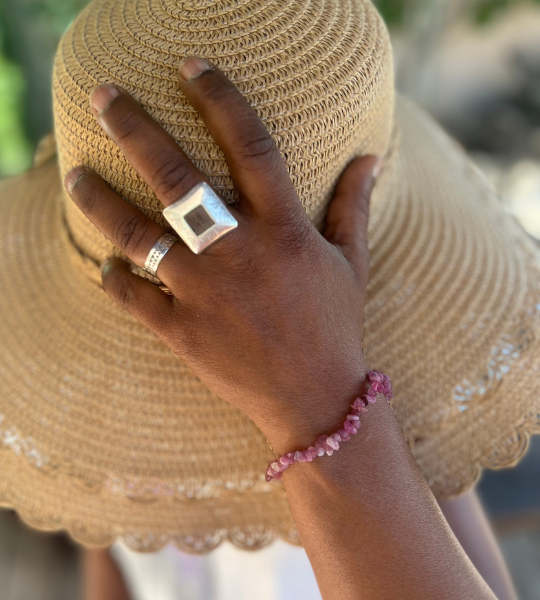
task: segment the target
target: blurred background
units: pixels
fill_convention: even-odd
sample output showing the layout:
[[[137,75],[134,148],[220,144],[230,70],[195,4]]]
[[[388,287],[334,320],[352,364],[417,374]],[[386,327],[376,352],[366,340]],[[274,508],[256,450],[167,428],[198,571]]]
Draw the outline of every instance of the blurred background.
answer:
[[[540,0],[375,0],[376,4],[388,24],[394,44],[397,88],[428,109],[455,138],[461,142],[498,191],[501,199],[516,215],[530,234],[540,240]],[[88,0],[0,0],[0,178],[15,174],[29,168],[37,142],[52,130],[51,73],[53,56],[60,36]],[[532,439],[526,454],[515,468],[484,472],[479,486],[479,491],[510,569],[521,600],[540,600],[540,435]],[[34,532],[23,526],[13,512],[0,510],[0,600],[63,600],[80,598],[78,549],[64,536]]]

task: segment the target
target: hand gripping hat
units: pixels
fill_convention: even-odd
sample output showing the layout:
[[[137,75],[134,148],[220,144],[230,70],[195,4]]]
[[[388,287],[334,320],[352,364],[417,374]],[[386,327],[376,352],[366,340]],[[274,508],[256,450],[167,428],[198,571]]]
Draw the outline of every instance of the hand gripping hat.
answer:
[[[96,170],[120,195],[167,228],[160,202],[94,120],[87,97],[96,84],[112,83],[125,87],[176,140],[227,202],[238,200],[223,154],[176,83],[179,60],[193,54],[207,57],[225,72],[257,111],[280,149],[299,197],[315,225],[321,228],[334,186],[351,159],[367,153],[384,156],[383,170],[372,199],[369,230],[371,268],[363,336],[368,363],[390,374],[396,391],[392,403],[416,460],[437,498],[457,496],[473,486],[483,468],[513,465],[525,451],[530,433],[540,432],[540,251],[461,150],[421,108],[395,92],[391,46],[385,25],[370,0],[95,0],[80,14],[59,44],[53,75],[56,159],[43,160],[27,173],[0,183],[0,503],[15,508],[29,525],[44,530],[66,529],[81,544],[107,546],[119,538],[136,551],[152,551],[171,541],[188,553],[206,553],[226,539],[243,548],[258,549],[277,537],[301,545],[282,484],[265,482],[265,470],[274,456],[263,434],[242,412],[213,395],[156,336],[117,305],[100,289],[100,265],[108,256],[121,254],[72,203],[60,184],[68,169],[82,163]]]

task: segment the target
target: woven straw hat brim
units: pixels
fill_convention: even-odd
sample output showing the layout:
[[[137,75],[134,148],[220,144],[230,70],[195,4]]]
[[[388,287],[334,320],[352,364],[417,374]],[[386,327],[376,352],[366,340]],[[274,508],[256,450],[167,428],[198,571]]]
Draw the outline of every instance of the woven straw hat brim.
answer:
[[[138,551],[156,550],[170,539],[186,552],[207,552],[227,538],[239,547],[256,549],[279,537],[300,545],[282,485],[264,482],[264,472],[273,455],[262,433],[239,411],[211,394],[158,338],[108,298],[86,270],[86,259],[74,252],[63,219],[58,163],[52,160],[23,175],[0,183],[0,238],[2,257],[0,272],[0,440],[0,504],[15,508],[27,523],[42,530],[66,529],[81,544],[106,546],[119,539]],[[451,497],[471,488],[483,467],[513,465],[525,451],[529,434],[540,431],[540,349],[540,250],[503,207],[492,190],[458,146],[417,105],[397,95],[397,144],[372,197],[369,235],[372,257],[363,342],[370,365],[390,373],[395,386],[394,409],[422,472],[437,497]]]

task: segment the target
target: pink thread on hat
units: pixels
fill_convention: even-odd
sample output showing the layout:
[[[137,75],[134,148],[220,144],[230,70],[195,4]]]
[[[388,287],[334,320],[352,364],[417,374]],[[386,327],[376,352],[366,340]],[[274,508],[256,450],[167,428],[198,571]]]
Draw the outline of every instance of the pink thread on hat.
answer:
[[[388,402],[394,396],[389,376],[377,370],[372,370],[367,374],[370,384],[368,390],[363,396],[357,397],[351,405],[352,411],[347,415],[342,428],[330,435],[321,435],[316,442],[305,450],[286,453],[276,460],[270,463],[266,472],[266,481],[271,481],[272,479],[281,480],[283,471],[296,462],[311,462],[315,458],[326,454],[330,456],[340,448],[340,444],[349,440],[351,435],[355,435],[360,427],[360,415],[368,411],[367,406],[375,403],[377,393],[383,393]]]

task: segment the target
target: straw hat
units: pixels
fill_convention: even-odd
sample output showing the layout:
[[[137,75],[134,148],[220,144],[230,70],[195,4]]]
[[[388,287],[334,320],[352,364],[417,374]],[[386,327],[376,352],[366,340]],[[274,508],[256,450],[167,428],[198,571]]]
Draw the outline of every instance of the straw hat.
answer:
[[[163,206],[97,124],[89,109],[88,94],[97,83],[115,83],[129,91],[174,137],[227,201],[238,199],[222,153],[177,85],[177,66],[190,53],[206,56],[223,70],[257,110],[285,158],[295,188],[313,222],[320,228],[336,181],[351,158],[369,153],[385,156],[385,164],[372,200],[369,231],[372,259],[363,340],[369,364],[390,374],[394,383],[393,407],[416,459],[435,495],[443,499],[463,493],[477,481],[481,468],[513,465],[526,449],[529,434],[539,430],[540,396],[540,251],[461,150],[422,109],[394,92],[391,45],[383,21],[369,0],[96,0],[82,12],[60,42],[55,64],[53,89],[57,159],[41,160],[30,172],[0,183],[0,340],[0,503],[16,509],[27,523],[39,529],[65,529],[83,545],[108,545],[119,538],[135,550],[154,550],[171,540],[187,552],[205,553],[227,538],[240,547],[256,549],[278,537],[300,545],[282,484],[266,483],[264,473],[273,455],[264,436],[242,412],[213,396],[155,335],[110,300],[100,287],[100,263],[111,254],[121,255],[68,198],[60,183],[67,170],[83,162],[103,176],[116,191],[164,226]]]

